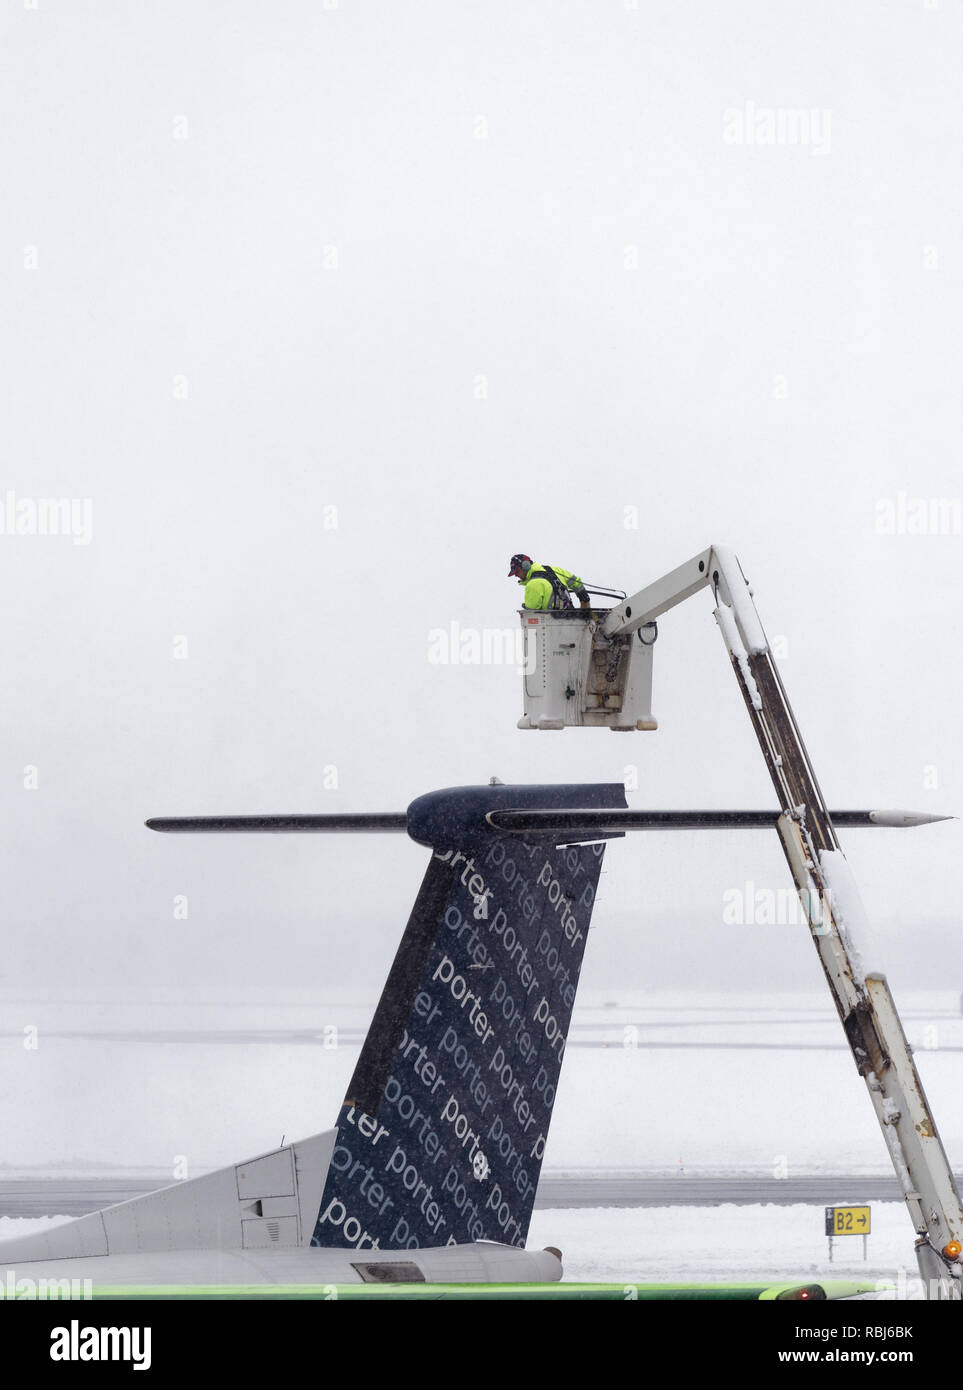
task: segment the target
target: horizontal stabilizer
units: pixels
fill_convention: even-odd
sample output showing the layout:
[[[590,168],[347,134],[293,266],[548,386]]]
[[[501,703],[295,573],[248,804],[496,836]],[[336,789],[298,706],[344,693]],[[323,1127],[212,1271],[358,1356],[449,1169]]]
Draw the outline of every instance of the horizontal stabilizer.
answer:
[[[144,822],[148,828],[161,832],[194,833],[360,833],[404,832],[408,829],[406,812],[394,813],[271,814],[240,816],[206,816],[153,818]]]
[[[564,834],[568,835],[615,834],[638,830],[736,829],[775,828],[779,813],[773,810],[621,810],[533,808],[490,810],[485,818],[492,829],[514,834]],[[174,833],[398,833],[410,830],[407,812],[374,813],[279,814],[148,818],[145,825],[156,832]],[[948,820],[956,817],[899,810],[849,810],[828,813],[837,828],[907,828]]]
[[[487,818],[493,828],[516,833],[584,834],[588,832],[620,832],[638,830],[736,829],[774,828],[779,817],[778,811],[732,810],[624,810],[602,811],[593,809],[577,810],[508,809],[490,811]],[[945,816],[899,811],[834,811],[829,813],[835,826],[842,828],[881,827],[910,827],[953,818]]]

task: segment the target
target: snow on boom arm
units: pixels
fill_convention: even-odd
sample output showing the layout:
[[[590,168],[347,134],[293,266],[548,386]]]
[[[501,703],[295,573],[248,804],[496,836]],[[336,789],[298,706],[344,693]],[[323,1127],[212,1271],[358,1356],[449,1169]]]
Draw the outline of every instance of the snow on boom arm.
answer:
[[[776,827],[859,1073],[865,1081],[918,1236],[915,1253],[928,1296],[961,1298],[963,1213],[953,1176],[885,978],[877,974],[865,975],[854,943],[865,917],[853,876],[841,849],[739,562],[728,548],[714,546],[610,610],[600,625],[601,635],[616,639],[650,627],[658,616],[710,584],[716,600],[715,617],[721,631],[781,807]]]

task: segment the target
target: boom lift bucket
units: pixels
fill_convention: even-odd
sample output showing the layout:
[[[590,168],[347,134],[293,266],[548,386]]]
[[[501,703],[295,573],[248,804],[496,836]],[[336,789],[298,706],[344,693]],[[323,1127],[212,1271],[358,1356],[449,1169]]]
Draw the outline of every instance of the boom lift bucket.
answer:
[[[654,622],[625,635],[606,636],[602,624],[609,610],[573,609],[538,611],[520,609],[521,628],[525,636],[525,662],[523,674],[523,714],[517,725],[522,729],[560,729],[573,726],[604,727],[619,731],[654,730],[658,725],[651,711],[653,650],[658,631]]]

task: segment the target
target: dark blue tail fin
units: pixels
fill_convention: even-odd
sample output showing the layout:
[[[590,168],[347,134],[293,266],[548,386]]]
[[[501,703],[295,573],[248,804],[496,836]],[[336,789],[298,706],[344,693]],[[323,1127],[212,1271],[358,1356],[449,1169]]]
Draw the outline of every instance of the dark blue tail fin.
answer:
[[[324,1189],[313,1244],[357,1248],[402,1249],[489,1240],[521,1246],[525,1244],[604,852],[603,843],[555,847],[550,836],[500,833],[485,819],[497,806],[625,807],[624,788],[617,786],[495,787],[434,794],[409,808],[409,834],[434,844],[433,853],[339,1117],[337,1137]],[[456,834],[463,848],[445,847],[444,840]]]

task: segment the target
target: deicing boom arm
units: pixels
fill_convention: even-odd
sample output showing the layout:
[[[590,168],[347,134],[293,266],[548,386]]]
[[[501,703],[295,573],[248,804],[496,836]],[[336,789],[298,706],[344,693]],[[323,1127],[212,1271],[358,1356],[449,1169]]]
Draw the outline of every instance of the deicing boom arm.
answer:
[[[714,546],[612,609],[603,626],[608,635],[629,632],[651,621],[710,584],[716,600],[715,614],[782,810],[777,824],[784,852],[809,921],[811,932],[860,1075],[864,1078],[917,1234],[917,1259],[929,1297],[960,1297],[963,1269],[959,1261],[963,1239],[963,1215],[959,1195],[890,992],[882,975],[864,975],[853,938],[864,918],[858,892],[836,836],[832,815],[827,809],[737,557],[724,547]]]

